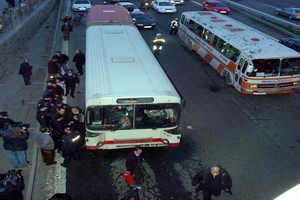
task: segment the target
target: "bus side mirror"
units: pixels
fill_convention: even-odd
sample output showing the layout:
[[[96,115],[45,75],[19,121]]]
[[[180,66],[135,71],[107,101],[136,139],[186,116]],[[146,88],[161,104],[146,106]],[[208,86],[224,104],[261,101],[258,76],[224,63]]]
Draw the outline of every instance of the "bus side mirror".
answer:
[[[254,67],[253,65],[248,65],[247,69],[246,70],[247,73],[251,73],[253,71]]]
[[[181,108],[185,108],[185,101],[183,100],[181,100]]]

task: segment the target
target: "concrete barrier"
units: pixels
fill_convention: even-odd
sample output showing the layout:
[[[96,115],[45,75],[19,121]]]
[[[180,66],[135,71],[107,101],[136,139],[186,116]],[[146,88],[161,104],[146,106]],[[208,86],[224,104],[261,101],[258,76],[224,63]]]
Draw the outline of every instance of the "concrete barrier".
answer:
[[[266,14],[264,13],[248,7],[229,0],[223,0],[223,2],[227,4],[230,8],[241,12],[246,15],[254,19],[274,28],[292,37],[300,38],[298,35],[294,34],[296,32],[300,33],[300,26],[297,25],[287,21],[278,18],[272,15]],[[274,14],[275,16],[275,8],[274,10]]]

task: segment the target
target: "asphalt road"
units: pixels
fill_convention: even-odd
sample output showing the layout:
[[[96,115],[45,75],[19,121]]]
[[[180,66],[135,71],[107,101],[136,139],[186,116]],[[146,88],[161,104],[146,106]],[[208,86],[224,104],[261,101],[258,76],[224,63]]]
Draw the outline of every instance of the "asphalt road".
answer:
[[[157,27],[153,30],[141,30],[144,39],[151,47],[151,41],[157,32],[162,33],[166,40],[162,54],[158,57],[160,63],[186,102],[186,106],[182,113],[181,122],[179,131],[183,134],[181,145],[177,148],[164,148],[144,149],[145,162],[143,163],[144,171],[143,189],[140,191],[141,199],[172,199],[176,200],[199,199],[190,184],[192,176],[202,169],[218,162],[229,171],[233,179],[233,196],[226,194],[214,199],[225,200],[260,200],[273,199],[300,182],[299,157],[300,150],[298,129],[299,131],[299,93],[284,95],[260,96],[241,95],[232,88],[204,61],[195,53],[188,50],[178,36],[168,35],[169,25],[172,19],[179,17],[181,12],[191,10],[201,10],[200,6],[191,1],[187,1],[184,5],[177,6],[178,12],[174,14],[157,14],[153,9],[146,12],[157,21]],[[128,188],[123,178],[117,179],[120,173],[125,170],[125,158],[130,150],[94,151],[88,151],[82,149],[82,159],[79,165],[72,164],[67,170],[63,169],[58,165],[49,170],[43,169],[39,170],[37,176],[37,183],[34,200],[39,200],[50,195],[49,190],[61,192],[65,189],[75,200],[88,199],[120,199]],[[75,49],[79,48],[85,53],[85,26],[79,26],[74,28],[69,42],[63,42],[62,38],[58,38],[57,48],[73,57]],[[284,37],[284,35],[247,18],[238,13],[231,12],[231,16],[277,38]],[[76,89],[75,99],[66,99],[70,105],[84,106],[84,76],[82,76],[80,87]],[[71,14],[67,6],[61,11],[64,15]],[[103,2],[93,0],[93,4],[99,4]],[[75,69],[74,63],[70,63],[69,67]],[[42,44],[43,37],[36,41]],[[186,129],[189,125],[193,129]],[[138,1],[132,1],[138,5]]]

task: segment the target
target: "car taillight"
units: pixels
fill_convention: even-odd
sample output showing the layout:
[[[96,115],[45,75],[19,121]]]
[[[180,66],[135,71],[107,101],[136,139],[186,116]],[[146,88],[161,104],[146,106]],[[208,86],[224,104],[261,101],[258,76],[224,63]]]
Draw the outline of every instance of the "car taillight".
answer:
[[[296,14],[296,16],[300,16],[300,14]]]

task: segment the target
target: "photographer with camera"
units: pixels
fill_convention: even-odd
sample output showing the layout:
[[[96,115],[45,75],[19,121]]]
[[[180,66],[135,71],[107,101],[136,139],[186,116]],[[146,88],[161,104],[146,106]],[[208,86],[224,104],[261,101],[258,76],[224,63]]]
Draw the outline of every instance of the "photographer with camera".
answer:
[[[15,123],[13,124],[7,121],[1,124],[0,133],[0,134],[3,138],[3,146],[4,148],[8,153],[10,160],[10,161],[14,168],[26,168],[31,166],[27,160],[26,151],[28,147],[27,141],[29,137],[29,133],[27,129],[29,125],[25,125],[21,123]]]

